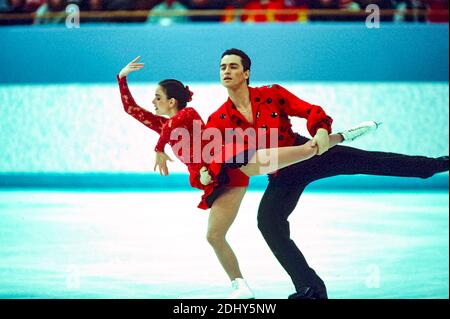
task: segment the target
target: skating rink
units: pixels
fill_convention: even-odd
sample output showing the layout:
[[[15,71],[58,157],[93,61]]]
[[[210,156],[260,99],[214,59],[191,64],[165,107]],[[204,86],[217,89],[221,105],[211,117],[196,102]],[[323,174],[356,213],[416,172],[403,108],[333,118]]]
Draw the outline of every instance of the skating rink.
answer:
[[[68,29],[64,25],[1,27],[0,34],[4,49],[0,51],[1,70],[0,91],[0,298],[131,298],[170,299],[225,298],[231,291],[230,282],[206,240],[207,212],[196,209],[201,194],[189,188],[186,167],[178,160],[169,164],[170,177],[164,178],[153,174],[155,146],[160,136],[125,113],[115,75],[130,61],[140,54],[146,68],[128,77],[128,84],[137,103],[152,112],[155,89],[160,79],[178,78],[195,93],[189,106],[194,107],[205,121],[228,97],[228,92],[220,83],[220,56],[224,50],[234,47],[244,50],[252,58],[251,87],[279,84],[303,100],[322,107],[333,120],[333,132],[340,132],[368,119],[384,123],[378,131],[348,145],[359,149],[435,157],[449,155],[448,26],[425,23],[390,24],[383,21],[382,28],[368,28],[362,23],[211,24],[203,23],[162,26],[146,24],[82,24],[80,28]],[[436,181],[377,179],[339,181],[329,177],[322,188],[308,187],[290,219],[292,236],[311,265],[327,284],[329,298],[449,298],[449,201],[448,173]],[[290,279],[271,252],[258,230],[256,216],[264,185],[247,194],[228,238],[238,257],[242,271],[258,298],[284,299],[295,290]],[[292,130],[310,138],[305,119],[292,117]]]
[[[4,190],[0,192],[0,298],[108,298],[195,299],[225,298],[231,290],[230,284],[205,236],[208,213],[195,208],[200,194],[196,192],[128,192]],[[330,298],[449,298],[449,205],[448,190],[427,192],[423,191],[383,192],[305,192],[290,219],[292,237],[302,250],[310,264],[327,283]],[[239,215],[227,236],[238,257],[242,271],[258,298],[284,299],[294,291],[291,281],[268,248],[257,228],[256,214],[262,191],[251,191],[246,194]]]

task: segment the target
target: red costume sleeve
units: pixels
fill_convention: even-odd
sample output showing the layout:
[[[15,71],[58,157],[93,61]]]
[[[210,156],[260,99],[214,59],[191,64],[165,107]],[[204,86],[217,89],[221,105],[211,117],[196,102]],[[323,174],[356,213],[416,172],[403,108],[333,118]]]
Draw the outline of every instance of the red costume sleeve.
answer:
[[[283,102],[281,106],[287,115],[301,117],[307,119],[307,128],[309,133],[314,136],[319,128],[323,128],[327,130],[330,135],[332,131],[331,125],[333,121],[331,117],[329,117],[321,107],[317,105],[313,105],[307,102],[302,100],[281,86],[277,85],[273,85],[277,90],[281,101]]]
[[[125,111],[132,116],[138,120],[146,126],[160,134],[162,130],[163,126],[168,120],[167,118],[155,115],[152,113],[144,109],[137,104],[132,96],[127,84],[126,77],[121,78],[120,79],[118,75],[117,78],[120,90],[121,98]]]
[[[201,121],[201,126],[203,129],[204,124],[199,114],[192,108],[188,107],[181,110],[166,123],[163,125],[159,140],[154,150],[158,152],[163,152],[166,144],[170,142],[171,136],[172,131],[181,128],[188,130],[191,136],[191,141],[190,142],[191,148],[191,152],[193,151],[192,147],[193,139],[194,138],[192,129],[194,121]],[[200,183],[200,168],[204,165],[201,163],[193,163],[193,154],[190,154],[190,159],[184,158],[183,162],[187,165],[189,172],[189,181],[191,186],[202,190],[206,187]]]
[[[210,128],[214,128],[219,129],[223,137],[226,128],[231,128],[233,127],[231,123],[227,120],[225,119],[221,119],[219,113],[220,115],[220,110],[222,110],[226,113],[225,108],[221,107],[220,109],[209,116],[205,126],[206,129]]]
[[[160,137],[154,150],[157,152],[164,152],[165,145],[169,142],[172,129],[172,120],[169,120],[168,122],[163,125],[161,130]]]

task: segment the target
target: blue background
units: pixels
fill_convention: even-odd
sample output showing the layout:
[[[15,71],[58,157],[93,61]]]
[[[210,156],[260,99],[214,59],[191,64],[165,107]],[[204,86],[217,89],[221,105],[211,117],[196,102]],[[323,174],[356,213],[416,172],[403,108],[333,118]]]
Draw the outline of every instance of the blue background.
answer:
[[[28,83],[109,82],[114,81],[114,74],[129,58],[139,54],[147,56],[147,62],[153,62],[157,65],[149,72],[136,76],[136,81],[158,81],[164,78],[176,77],[185,81],[216,82],[220,56],[223,51],[231,47],[241,48],[252,57],[255,67],[252,73],[253,81],[448,81],[448,25],[402,24],[398,25],[382,24],[380,29],[367,29],[363,23],[353,24],[273,24],[251,25],[234,24],[226,25],[218,24],[174,25],[167,27],[142,25],[120,26],[95,26],[83,25],[78,29],[68,29],[63,26],[55,26],[0,28],[0,37],[3,48],[0,52],[0,62],[3,70],[0,83]]]

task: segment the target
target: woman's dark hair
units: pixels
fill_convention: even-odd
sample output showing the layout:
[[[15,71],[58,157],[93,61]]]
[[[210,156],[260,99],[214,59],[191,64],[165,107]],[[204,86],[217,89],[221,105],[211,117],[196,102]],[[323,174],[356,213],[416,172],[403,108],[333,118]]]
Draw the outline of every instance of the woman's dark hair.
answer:
[[[177,80],[173,79],[167,79],[159,82],[159,86],[163,88],[168,98],[168,99],[173,98],[178,101],[178,111],[186,107],[187,103],[191,101],[192,93],[189,89],[189,87],[183,85],[183,83]]]
[[[243,66],[243,70],[244,72],[251,69],[251,60],[247,54],[241,50],[235,48],[231,48],[223,52],[221,58],[222,58],[227,55],[236,55],[240,57]],[[249,79],[247,79],[247,84],[249,84]]]

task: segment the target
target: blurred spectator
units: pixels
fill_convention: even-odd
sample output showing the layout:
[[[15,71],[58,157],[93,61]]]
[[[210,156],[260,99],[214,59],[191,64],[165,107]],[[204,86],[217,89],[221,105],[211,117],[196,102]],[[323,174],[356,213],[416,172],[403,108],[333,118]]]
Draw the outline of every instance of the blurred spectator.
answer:
[[[138,10],[143,12],[137,15],[133,12],[117,17],[113,15],[109,17],[82,17],[82,22],[141,22],[156,23],[164,25],[188,21],[211,22],[279,22],[318,21],[363,21],[367,18],[366,7],[371,4],[375,4],[382,10],[390,10],[381,14],[381,21],[413,21],[448,22],[448,0],[138,0],[134,1],[130,0],[0,0],[0,12],[11,13],[11,18],[5,18],[0,21],[0,25],[11,24],[33,24],[33,15],[20,17],[16,14],[26,14],[36,11],[34,20],[34,24],[64,23],[66,16],[65,9],[68,4],[76,4],[84,11],[95,12],[134,11]],[[175,16],[151,15],[155,13],[194,10],[223,10],[227,10],[223,16],[218,15]],[[241,9],[262,11],[257,14],[245,14],[237,17],[234,12]],[[336,14],[328,12],[320,13],[320,10],[336,10]],[[292,13],[285,12],[281,13],[276,11],[292,9]],[[311,10],[319,10],[319,14],[312,14]],[[392,15],[393,9],[398,10]],[[310,10],[309,15],[306,10]]]
[[[175,11],[182,12],[188,12],[187,8],[183,5],[175,0],[163,0],[160,4],[156,5],[149,13],[162,13]],[[154,23],[166,26],[175,23],[182,23],[188,21],[187,16],[167,16],[155,15],[157,16],[150,15],[147,22]]]
[[[427,19],[429,22],[438,23],[448,23],[449,21],[449,5],[448,0],[426,0],[427,10]]]
[[[307,9],[307,1],[305,0],[279,0],[280,4],[284,10],[297,10],[297,12],[282,15],[275,20],[277,21],[287,22],[306,21],[307,19],[306,13]]]
[[[162,1],[163,0],[136,0],[135,2],[134,0],[135,6],[135,10],[148,12]],[[141,16],[140,15],[134,19],[136,23],[137,22],[141,22],[143,23],[148,21],[148,15],[146,14]],[[185,3],[180,2],[184,0],[182,0],[177,0],[177,1],[183,4]]]
[[[359,4],[358,1],[346,0],[340,0],[339,3],[340,9],[352,11],[359,11],[361,8],[360,2]]]
[[[47,1],[45,0],[27,0],[25,1],[25,5],[27,9],[27,10],[35,12],[33,11],[35,11],[42,5]]]
[[[295,1],[297,5],[297,6],[300,10],[299,14],[298,21],[303,22],[307,22],[308,20],[308,0],[297,0]]]
[[[106,7],[105,0],[85,0],[85,1],[82,6],[82,10],[89,13],[95,13],[93,14],[100,12],[105,11]],[[84,23],[104,22],[104,21],[108,20],[102,17],[96,17],[92,16],[86,17],[82,15],[81,22]]]
[[[27,9],[25,0],[6,0],[6,7],[4,13],[15,14],[30,14],[27,18],[27,16],[21,17],[11,16],[11,18],[0,19],[0,25],[21,25],[32,24],[33,20],[32,16],[31,16],[30,10]]]
[[[81,10],[85,4],[85,0],[67,0],[67,4],[69,5],[73,4],[77,5]]]
[[[249,10],[278,10],[283,9],[283,2],[276,0],[251,0],[245,5],[244,9]],[[273,13],[274,12],[269,12],[262,14],[251,14],[245,15],[247,14],[241,16],[241,21],[244,22],[257,22],[255,23],[268,22],[281,21],[281,16]]]
[[[135,9],[138,10],[150,10],[158,4],[161,3],[161,0],[136,0],[135,3]]]
[[[133,10],[135,9],[135,5],[134,1],[130,0],[106,0],[105,3],[105,9],[108,11],[128,11]],[[139,20],[143,20],[133,16],[121,16],[119,17],[113,17],[108,19],[104,19],[110,22],[139,22]]]
[[[226,6],[226,0],[185,0],[184,3],[189,10],[223,10]],[[192,16],[189,18],[191,21],[202,22],[217,22],[221,21],[221,15],[213,16]]]
[[[105,5],[105,0],[87,0],[87,6],[89,11],[101,11],[105,10],[106,6]]]
[[[131,10],[135,9],[135,5],[134,1],[128,0],[106,0],[105,3],[107,10]]]
[[[339,8],[342,13],[339,16],[337,20],[342,21],[363,21],[366,19],[366,15],[365,11],[361,12],[361,4],[355,1],[349,0],[339,0]]]
[[[7,0],[6,2],[7,12],[24,12],[26,9],[26,0]]]
[[[426,20],[425,14],[423,13],[426,8],[424,2],[420,0],[393,0],[393,4],[395,9],[396,9],[396,13],[394,17],[394,21],[398,22],[403,21],[413,22],[418,21],[422,22]]]
[[[310,15],[310,20],[315,21],[366,21],[368,14],[365,10],[369,5],[374,4],[378,6],[380,10],[394,10],[394,5],[391,0],[317,0],[310,0],[308,5],[310,9],[321,10],[321,9],[328,10],[339,10],[337,14],[326,14]],[[382,21],[393,21],[393,15],[389,12],[384,12],[379,19]]]
[[[305,18],[305,10],[307,7],[306,1],[296,0],[251,0],[245,5],[244,9],[251,10],[268,10],[267,13],[261,14],[255,14],[243,15],[240,19],[244,22],[290,22],[299,21],[302,17]],[[289,13],[285,12],[283,14],[275,12],[278,10],[291,10],[296,10],[296,12]],[[299,10],[303,8],[303,11]]]
[[[237,9],[243,9],[249,0],[228,0],[226,2],[224,10],[226,11],[224,15],[221,18],[221,22],[227,23],[241,21],[240,17],[235,15],[236,8]]]
[[[65,9],[67,5],[67,0],[46,0],[45,3],[40,6],[37,10],[35,16],[34,24],[58,24],[65,23],[66,18],[66,14]]]
[[[7,1],[8,0],[0,0],[0,12],[7,12],[9,7]]]
[[[308,8],[316,11],[317,10],[336,10],[340,9],[340,1],[338,0],[308,0]],[[320,14],[314,13],[316,14],[312,14],[308,17],[310,21],[334,21],[338,20],[338,16],[331,14]]]
[[[392,0],[359,0],[360,5],[361,9],[365,11],[368,6],[373,4],[378,6],[380,10],[391,10],[383,13],[382,14],[380,18],[380,21],[385,21],[389,22],[394,21],[394,16],[395,15],[390,12],[395,9],[395,8],[394,4]],[[367,13],[365,13],[365,17],[367,17]]]

